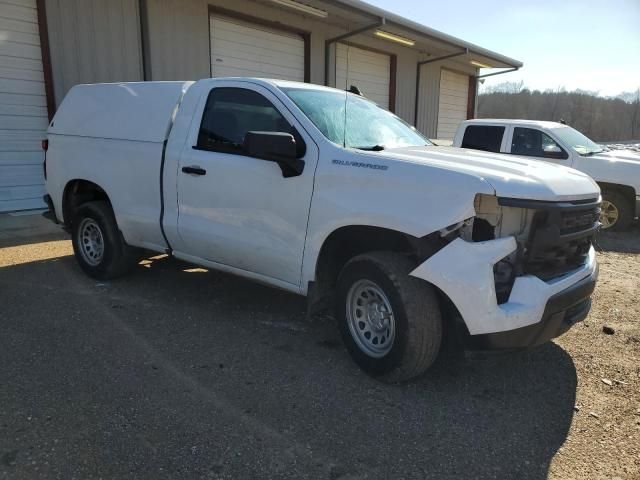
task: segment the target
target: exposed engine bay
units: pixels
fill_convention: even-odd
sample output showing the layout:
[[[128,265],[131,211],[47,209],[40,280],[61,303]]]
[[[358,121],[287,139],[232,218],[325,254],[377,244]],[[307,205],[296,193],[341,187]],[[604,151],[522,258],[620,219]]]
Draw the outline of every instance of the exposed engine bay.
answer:
[[[476,216],[440,232],[447,239],[458,237],[469,242],[480,242],[514,236],[518,248],[494,265],[494,273],[497,299],[499,304],[504,303],[508,300],[515,278],[519,276],[530,274],[546,281],[561,276],[585,263],[595,234],[599,228],[600,199],[590,199],[582,201],[550,202],[503,198],[490,195],[479,194],[475,198],[474,205]]]

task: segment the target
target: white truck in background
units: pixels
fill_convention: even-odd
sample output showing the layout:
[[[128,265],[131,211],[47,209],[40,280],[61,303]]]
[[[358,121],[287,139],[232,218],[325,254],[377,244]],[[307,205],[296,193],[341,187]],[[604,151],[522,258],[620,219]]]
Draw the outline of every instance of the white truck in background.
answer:
[[[308,297],[310,314],[332,308],[346,346],[358,365],[371,375],[389,381],[404,381],[423,373],[436,359],[445,329],[459,333],[472,348],[519,348],[537,345],[561,334],[587,315],[598,271],[592,239],[599,227],[600,189],[588,176],[569,168],[490,153],[433,146],[410,125],[358,95],[310,84],[247,78],[223,78],[186,82],[159,82],[81,85],[71,89],[48,128],[45,168],[50,217],[70,231],[76,258],[85,273],[100,280],[114,278],[127,272],[147,250],[166,252],[179,259],[252,279]]]
[[[601,224],[603,229],[620,230],[627,229],[635,217],[640,217],[640,154],[631,151],[619,150],[610,150],[594,142],[573,128],[561,123],[544,121],[500,119],[472,119],[461,123],[454,137],[453,146],[530,157],[570,167],[586,173],[596,181],[602,190]]]

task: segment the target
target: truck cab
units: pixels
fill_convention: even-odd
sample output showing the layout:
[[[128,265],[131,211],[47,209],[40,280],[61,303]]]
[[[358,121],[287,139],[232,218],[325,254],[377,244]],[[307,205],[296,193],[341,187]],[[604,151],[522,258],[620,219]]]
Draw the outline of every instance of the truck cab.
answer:
[[[640,213],[640,155],[634,152],[612,151],[594,142],[573,128],[561,123],[545,121],[502,119],[472,119],[461,123],[454,137],[453,146],[492,152],[529,157],[574,168],[590,175],[601,187],[603,200],[600,220],[603,230],[625,230]]]

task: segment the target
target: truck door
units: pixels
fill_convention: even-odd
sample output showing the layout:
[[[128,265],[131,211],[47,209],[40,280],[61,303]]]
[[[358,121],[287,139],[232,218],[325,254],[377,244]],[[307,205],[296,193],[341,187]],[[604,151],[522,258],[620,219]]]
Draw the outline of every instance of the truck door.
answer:
[[[291,286],[299,286],[304,245],[318,151],[316,145],[281,101],[266,88],[248,83],[240,89],[237,82],[219,82],[207,95],[200,114],[196,114],[178,164],[178,229],[183,257],[195,257],[236,269],[283,282]],[[293,133],[298,145],[306,149],[303,158],[305,165],[302,175],[286,178],[278,164],[245,155],[241,146],[248,131],[268,131]]]
[[[511,138],[510,153],[517,155],[532,157],[537,157],[551,162],[570,166],[568,153],[552,138],[544,132],[538,129],[534,128],[514,127]]]

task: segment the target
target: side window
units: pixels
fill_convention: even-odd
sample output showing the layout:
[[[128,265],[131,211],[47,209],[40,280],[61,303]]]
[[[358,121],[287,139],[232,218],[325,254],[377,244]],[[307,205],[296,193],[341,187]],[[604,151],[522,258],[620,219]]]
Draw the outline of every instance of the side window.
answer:
[[[519,128],[514,128],[511,150],[511,154],[537,157],[559,159],[565,159],[569,157],[566,153],[550,136],[539,130],[530,128]]]
[[[471,125],[466,127],[462,143],[462,148],[468,148],[499,153],[505,128],[500,126]]]
[[[202,149],[230,153],[242,154],[242,147],[246,133],[252,131],[284,132],[293,133],[292,127],[271,102],[255,91],[239,88],[214,88],[210,93],[204,110],[196,147]]]

